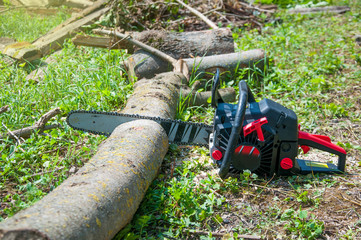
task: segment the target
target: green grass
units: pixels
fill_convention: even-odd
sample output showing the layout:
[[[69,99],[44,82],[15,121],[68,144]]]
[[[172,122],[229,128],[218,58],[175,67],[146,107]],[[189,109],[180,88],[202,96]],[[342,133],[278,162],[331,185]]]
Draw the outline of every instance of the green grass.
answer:
[[[28,139],[20,140],[19,142],[5,138],[0,139],[0,197],[1,201],[0,214],[0,219],[8,217],[38,200],[61,183],[65,179],[70,175],[69,171],[78,170],[94,153],[98,145],[105,137],[80,133],[71,129],[65,122],[66,115],[70,110],[83,109],[88,110],[92,109],[108,111],[114,111],[124,106],[127,98],[131,94],[132,86],[121,74],[119,61],[125,54],[121,51],[110,51],[99,49],[76,47],[69,42],[65,44],[64,49],[54,57],[57,62],[49,64],[44,78],[38,82],[31,79],[26,81],[26,77],[35,66],[28,64],[19,64],[5,67],[4,57],[0,57],[0,65],[4,67],[0,68],[0,106],[9,105],[10,109],[6,112],[0,115],[0,135],[9,131],[33,125],[44,114],[53,108],[60,107],[62,114],[52,119],[49,123],[59,123],[63,127],[47,131],[43,136],[35,133]],[[1,35],[11,36],[19,40],[31,41],[60,23],[67,16],[61,9],[58,14],[50,18],[43,25],[42,16],[30,16],[23,11],[10,11],[5,15],[0,14],[1,30]],[[15,24],[20,22],[25,24],[19,26]],[[28,28],[35,31],[23,31]],[[9,21],[2,21],[8,16]]]
[[[6,37],[15,39],[19,42],[26,41],[30,42],[41,36],[68,18],[70,14],[64,9],[59,8],[59,9],[55,15],[47,15],[47,16],[35,14],[30,14],[24,9],[18,9],[10,10],[6,12],[0,14],[0,37]]]
[[[316,239],[325,233],[326,225],[321,214],[327,206],[323,202],[327,199],[326,190],[330,188],[337,194],[338,176],[313,175],[278,178],[269,183],[269,179],[261,179],[247,172],[223,181],[216,175],[214,166],[207,164],[209,160],[207,148],[196,148],[189,152],[175,148],[166,159],[163,172],[152,185],[132,222],[118,234],[117,239],[213,239],[212,232],[228,228],[230,238],[235,237],[239,234],[248,234],[271,238],[292,239]],[[266,49],[271,65],[266,73],[241,71],[233,75],[233,79],[227,83],[236,88],[239,80],[246,78],[253,91],[259,100],[266,97],[276,101],[295,111],[303,128],[312,131],[318,128],[337,142],[344,138],[346,142],[357,142],[352,133],[338,134],[336,129],[330,129],[328,124],[333,118],[360,124],[361,117],[359,96],[352,94],[354,86],[358,86],[361,78],[361,67],[359,61],[361,50],[352,37],[360,32],[361,20],[359,12],[360,6],[344,16],[325,15],[303,16],[282,16],[283,23],[266,26],[262,33],[256,30],[234,29],[234,37],[239,50],[248,50],[256,48]],[[182,109],[179,117],[199,121],[211,122],[213,109]],[[331,236],[338,238],[351,239],[360,234],[357,220],[344,230]],[[361,163],[357,150],[361,147],[357,144],[347,147],[348,155],[354,157]],[[208,235],[193,234],[195,230],[208,231]],[[178,167],[172,172],[173,161],[177,161]],[[348,172],[359,171],[356,167],[349,167]],[[331,218],[339,213],[328,211]],[[260,77],[264,79],[260,82],[256,81]],[[345,148],[345,143],[338,143]],[[283,192],[276,195],[277,191]]]
[[[336,239],[353,239],[360,234],[360,216],[352,215],[355,221],[348,217],[353,208],[357,214],[358,208],[347,201],[341,202],[347,212],[342,209],[330,210],[329,205],[336,209],[340,204],[328,195],[337,196],[340,192],[351,200],[353,188],[360,190],[360,183],[351,175],[334,176],[326,175],[316,175],[281,177],[262,179],[247,171],[224,180],[218,178],[217,169],[208,156],[208,149],[199,147],[183,148],[171,145],[159,175],[152,184],[131,223],[118,233],[115,239],[215,239],[211,232],[226,231],[225,238],[235,239],[239,234],[251,234],[265,238],[296,239],[315,239],[328,234]],[[54,64],[50,64],[46,77],[40,83],[25,80],[33,65],[17,65],[0,68],[0,106],[9,105],[12,109],[0,115],[1,133],[8,132],[4,126],[12,130],[31,125],[46,112],[55,107],[60,107],[64,114],[54,118],[50,123],[60,123],[64,127],[48,131],[45,135],[33,134],[31,138],[18,142],[7,139],[0,140],[0,219],[9,217],[38,200],[58,185],[92,156],[103,137],[80,133],[69,128],[63,119],[71,109],[92,109],[110,111],[122,108],[133,88],[120,73],[119,63],[124,56],[124,52],[78,47],[67,43]],[[361,123],[359,95],[357,91],[361,77],[361,67],[360,63],[361,49],[351,37],[360,33],[361,18],[360,8],[355,1],[348,1],[354,10],[344,15],[281,16],[282,23],[266,26],[261,33],[256,30],[232,29],[238,50],[265,48],[271,63],[267,71],[240,71],[223,78],[223,85],[236,87],[240,79],[246,79],[258,100],[266,97],[276,101],[295,111],[303,129],[329,135],[333,140],[346,148],[349,155],[347,172],[359,174],[361,165],[358,140],[349,127]],[[178,118],[211,124],[214,110],[210,108],[179,108]],[[337,226],[340,231],[330,235],[324,213],[343,218],[348,224]],[[41,33],[33,33],[23,39],[30,41]],[[329,125],[331,119],[337,119],[343,124]],[[19,39],[23,38],[18,33],[14,37]],[[199,230],[206,234],[200,235]]]

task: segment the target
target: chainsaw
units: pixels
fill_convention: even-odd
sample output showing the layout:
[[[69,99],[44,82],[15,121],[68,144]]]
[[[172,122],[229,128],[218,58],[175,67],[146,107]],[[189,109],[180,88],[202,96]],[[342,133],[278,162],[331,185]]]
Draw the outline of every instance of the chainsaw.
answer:
[[[212,126],[200,123],[186,122],[178,120],[110,112],[87,111],[79,110],[70,112],[67,118],[67,122],[72,128],[96,134],[110,135],[117,126],[123,123],[139,119],[147,119],[152,120],[160,124],[166,132],[170,143],[181,145],[190,145],[207,146],[210,151],[210,156],[219,168],[219,175],[223,178],[230,172],[239,172],[247,169],[261,176],[302,174],[315,173],[341,173],[345,171],[346,151],[342,148],[332,143],[328,136],[307,133],[300,130],[295,112],[267,98],[257,102],[245,81],[239,81],[239,97],[238,104],[224,103],[217,92],[220,84],[218,69],[213,80],[211,106],[216,109]],[[300,148],[307,154],[311,147],[339,156],[337,166],[333,163],[305,160],[296,158]]]

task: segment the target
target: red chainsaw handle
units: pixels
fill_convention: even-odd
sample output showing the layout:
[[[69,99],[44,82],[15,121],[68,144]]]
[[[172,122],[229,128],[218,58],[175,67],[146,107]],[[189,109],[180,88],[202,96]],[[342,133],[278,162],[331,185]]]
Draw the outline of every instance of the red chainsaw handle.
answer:
[[[299,131],[298,140],[298,144],[302,146],[307,146],[311,147],[337,155],[339,156],[338,163],[338,170],[344,172],[345,168],[346,155],[346,151],[342,148],[337,145],[325,140],[325,137],[324,139],[312,134],[301,131]]]

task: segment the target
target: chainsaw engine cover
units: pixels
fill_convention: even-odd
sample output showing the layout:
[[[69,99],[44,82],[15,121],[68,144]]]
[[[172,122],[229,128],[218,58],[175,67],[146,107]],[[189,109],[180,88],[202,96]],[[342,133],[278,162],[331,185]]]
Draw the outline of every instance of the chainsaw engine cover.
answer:
[[[237,146],[231,158],[231,169],[239,171],[248,169],[260,175],[271,175],[274,173],[281,175],[291,174],[292,170],[297,170],[298,166],[296,159],[298,151],[298,124],[296,114],[291,110],[269,99],[264,99],[259,102],[248,103],[243,124],[243,129],[248,125],[252,125],[257,124],[265,118],[267,123],[261,124],[259,131],[252,131],[245,135],[240,132]],[[228,146],[228,141],[234,122],[237,105],[224,103],[219,103],[215,113],[213,134],[210,140],[210,151],[212,159],[220,166],[222,163],[222,159]],[[289,159],[282,162],[278,159]]]

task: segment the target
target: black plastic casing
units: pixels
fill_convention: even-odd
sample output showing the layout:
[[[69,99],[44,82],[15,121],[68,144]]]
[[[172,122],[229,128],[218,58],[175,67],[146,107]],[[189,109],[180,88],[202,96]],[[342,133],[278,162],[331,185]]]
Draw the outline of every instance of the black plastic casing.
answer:
[[[266,117],[268,122],[261,127],[266,140],[263,143],[254,137],[253,144],[260,149],[266,144],[272,147],[272,155],[269,154],[270,149],[268,150],[268,154],[261,155],[261,161],[269,161],[265,164],[270,166],[267,168],[262,168],[262,171],[255,171],[259,174],[265,174],[269,176],[275,173],[278,175],[289,175],[299,171],[298,162],[295,160],[298,153],[298,123],[296,114],[291,110],[269,99],[264,99],[259,102],[253,102],[247,105],[243,126],[256,120]],[[237,105],[224,103],[219,103],[215,113],[214,122],[213,144],[210,149],[212,153],[214,148],[218,149],[224,154],[225,150],[227,146],[225,138],[230,135],[231,129],[234,122],[235,113],[237,109]],[[294,166],[290,169],[285,170],[280,167],[280,161],[284,158],[291,158]],[[242,137],[244,131],[240,131],[239,146],[243,141],[247,141],[247,138]],[[219,165],[221,164],[222,160],[215,162]],[[240,171],[244,169],[236,169]]]

